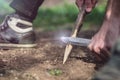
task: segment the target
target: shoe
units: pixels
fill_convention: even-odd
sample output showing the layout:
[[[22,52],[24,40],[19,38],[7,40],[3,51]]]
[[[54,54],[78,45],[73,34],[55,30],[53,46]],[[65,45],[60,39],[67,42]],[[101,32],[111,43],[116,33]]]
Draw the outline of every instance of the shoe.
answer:
[[[35,34],[33,30],[32,23],[33,22],[28,21],[23,18],[19,18],[21,17],[15,14],[12,14],[7,16],[6,17],[3,22],[0,26],[0,48],[4,47],[5,48],[15,48],[19,47],[17,48],[22,47],[34,47],[36,46],[35,42],[36,38],[35,40]]]

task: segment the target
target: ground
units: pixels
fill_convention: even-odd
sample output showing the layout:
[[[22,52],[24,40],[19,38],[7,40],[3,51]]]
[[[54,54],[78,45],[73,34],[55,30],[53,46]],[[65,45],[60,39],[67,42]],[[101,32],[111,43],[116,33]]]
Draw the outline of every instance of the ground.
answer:
[[[18,49],[2,50],[1,48],[0,53],[0,59],[4,61],[4,63],[2,62],[0,62],[0,80],[90,80],[98,69],[98,68],[102,66],[102,64],[97,63],[94,58],[91,52],[85,47],[77,47],[75,46],[69,58],[65,64],[63,65],[62,63],[64,54],[65,46],[64,44],[59,41],[58,37],[59,37],[63,34],[68,34],[68,36],[71,32],[71,30],[61,30],[46,32],[42,32],[38,30],[36,31],[37,43],[38,44],[36,48],[22,48]],[[59,0],[53,0],[51,4],[51,1],[49,0],[45,0],[46,2],[42,5],[47,7],[54,6],[53,3],[57,5],[60,3],[63,3]],[[94,31],[82,31],[79,36],[82,37],[91,38],[91,37],[94,33]],[[73,0],[68,1],[71,2],[73,2]]]
[[[4,69],[1,68],[0,80],[90,80],[95,73],[97,69],[101,64],[96,64],[96,63],[92,55],[91,55],[92,53],[85,47],[75,47],[72,52],[69,58],[65,64],[64,65],[62,64],[63,58],[64,53],[65,45],[63,44],[58,40],[57,39],[56,34],[66,32],[67,34],[71,32],[68,30],[62,31],[64,30],[58,30],[60,31],[48,32],[42,32],[36,31],[37,37],[37,42],[38,46],[35,48],[30,48],[22,49],[24,48],[18,49],[4,50],[0,50],[0,58],[6,63],[1,63],[1,67],[5,65]],[[82,37],[86,37],[89,38],[92,34],[93,36],[93,31],[84,31],[80,33],[81,38]]]

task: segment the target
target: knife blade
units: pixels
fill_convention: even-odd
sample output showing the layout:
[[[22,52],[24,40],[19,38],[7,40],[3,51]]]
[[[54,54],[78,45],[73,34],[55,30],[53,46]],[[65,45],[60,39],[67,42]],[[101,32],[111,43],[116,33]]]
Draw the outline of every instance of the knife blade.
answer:
[[[89,45],[91,41],[91,39],[80,38],[76,37],[75,38],[73,37],[63,37],[62,36],[61,41],[67,44],[75,45],[80,46],[85,46],[85,47]]]

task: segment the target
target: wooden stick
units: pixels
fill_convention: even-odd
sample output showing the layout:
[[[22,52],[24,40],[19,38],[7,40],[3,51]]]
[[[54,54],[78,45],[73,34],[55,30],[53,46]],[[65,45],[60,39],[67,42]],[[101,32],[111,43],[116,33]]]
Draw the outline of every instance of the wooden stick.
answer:
[[[85,8],[83,7],[81,11],[82,12],[79,12],[75,25],[74,30],[73,28],[73,32],[71,36],[72,37],[76,37],[82,26],[84,18],[86,14]],[[63,64],[65,63],[69,56],[72,50],[73,46],[69,44],[67,45],[66,46],[66,47],[64,55]]]

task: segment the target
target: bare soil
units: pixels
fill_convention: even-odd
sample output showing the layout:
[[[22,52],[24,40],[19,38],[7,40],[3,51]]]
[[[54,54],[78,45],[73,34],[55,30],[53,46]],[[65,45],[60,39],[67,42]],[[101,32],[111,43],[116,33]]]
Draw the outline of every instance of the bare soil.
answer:
[[[0,59],[4,61],[4,64],[2,61],[0,64],[1,65],[0,72],[0,80],[91,80],[97,69],[98,68],[102,65],[96,62],[90,51],[85,47],[75,47],[72,52],[69,58],[66,63],[67,64],[62,64],[65,46],[65,45],[58,40],[56,40],[58,36],[56,38],[56,34],[59,34],[65,32],[65,34],[69,35],[70,32],[68,31],[58,31],[54,32],[36,32],[37,36],[37,42],[38,46],[35,48],[24,48],[16,49],[4,50],[0,50]],[[81,33],[80,32],[80,36],[90,38],[93,34],[95,32],[91,31],[85,31]],[[56,72],[55,72],[51,70],[56,70],[54,69],[58,70],[58,75],[55,75]]]

